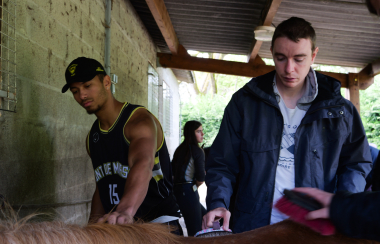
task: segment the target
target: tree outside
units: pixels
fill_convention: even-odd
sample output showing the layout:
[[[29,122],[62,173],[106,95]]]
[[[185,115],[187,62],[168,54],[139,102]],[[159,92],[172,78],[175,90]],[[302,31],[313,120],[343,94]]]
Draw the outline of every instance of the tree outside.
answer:
[[[218,132],[225,108],[233,95],[236,91],[244,86],[251,79],[246,77],[218,74],[214,74],[202,72],[194,72],[195,76],[195,84],[188,84],[183,82],[180,84],[181,110],[181,121],[182,127],[188,120],[197,120],[201,122],[203,126],[205,135],[204,138],[205,147],[211,146]],[[360,90],[360,96],[361,116],[366,133],[369,141],[375,144],[380,148],[380,75],[375,77],[375,83],[365,90]],[[193,52],[189,52],[190,55],[207,58],[209,57],[231,61],[246,62],[246,56],[236,55],[224,55],[207,53]],[[353,68],[346,68],[338,66],[322,65],[313,65],[314,70],[344,73],[353,72],[357,72],[361,69]],[[273,59],[263,59],[267,65],[274,65]],[[345,96],[345,89],[342,89],[342,95]]]

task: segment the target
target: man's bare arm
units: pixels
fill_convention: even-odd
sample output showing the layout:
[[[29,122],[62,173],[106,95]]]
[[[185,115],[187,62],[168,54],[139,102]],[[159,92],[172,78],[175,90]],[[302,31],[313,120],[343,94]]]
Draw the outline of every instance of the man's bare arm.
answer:
[[[152,177],[152,171],[154,164],[154,159],[157,148],[157,129],[157,124],[155,119],[149,112],[144,109],[139,109],[134,114],[124,129],[125,136],[130,141],[128,161],[130,169],[126,182],[124,192],[120,202],[115,211],[107,216],[107,222],[111,224],[118,224],[133,223],[133,217],[143,201],[147,193],[150,181]],[[104,221],[103,217],[98,221]]]
[[[97,222],[99,218],[103,217],[105,214],[105,212],[103,206],[101,202],[98,186],[96,184],[96,189],[93,195],[91,206],[91,210],[89,219],[89,223],[95,223]]]

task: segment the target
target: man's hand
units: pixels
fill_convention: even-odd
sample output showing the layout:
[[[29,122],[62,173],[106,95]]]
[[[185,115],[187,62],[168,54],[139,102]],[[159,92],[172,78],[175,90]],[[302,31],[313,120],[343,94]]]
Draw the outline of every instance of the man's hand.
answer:
[[[110,224],[132,224],[134,220],[132,216],[126,213],[116,211],[109,214],[104,215],[103,217],[98,220],[98,223],[107,222]]]
[[[332,197],[333,199],[334,194],[330,193],[314,188],[311,188],[305,187],[303,188],[294,188],[293,190],[295,191],[304,193],[313,198],[322,204],[324,208],[314,211],[308,213],[308,214],[304,217],[309,220],[321,218],[329,218],[329,208],[331,203]]]
[[[223,228],[225,231],[229,231],[229,222],[231,214],[226,208],[220,207],[209,212],[205,215],[203,216],[202,225],[202,229],[206,229],[212,227],[213,227],[213,222],[220,220],[222,217],[223,219]]]

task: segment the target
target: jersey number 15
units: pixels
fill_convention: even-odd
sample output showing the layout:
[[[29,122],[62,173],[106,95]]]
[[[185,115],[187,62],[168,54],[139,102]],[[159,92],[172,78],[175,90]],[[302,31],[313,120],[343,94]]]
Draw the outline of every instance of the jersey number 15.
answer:
[[[116,187],[117,189],[117,184],[109,184],[109,188],[110,200],[111,204],[119,204],[120,200],[119,201],[118,193],[115,192]]]

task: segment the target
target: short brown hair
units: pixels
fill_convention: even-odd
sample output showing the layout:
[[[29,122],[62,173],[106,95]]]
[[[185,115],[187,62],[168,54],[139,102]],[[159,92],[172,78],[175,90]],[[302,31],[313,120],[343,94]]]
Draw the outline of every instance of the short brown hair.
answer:
[[[101,82],[102,84],[105,76],[104,74],[97,74],[98,77]]]
[[[370,13],[375,15],[378,16],[378,14],[376,10],[372,4],[370,0],[365,0],[365,5],[366,3],[367,8]]]
[[[312,27],[310,23],[305,20],[301,18],[296,17],[292,17],[280,23],[277,27],[275,31],[272,39],[271,46],[273,48],[275,40],[278,38],[282,37],[286,37],[291,40],[295,42],[296,42],[300,41],[298,40],[304,38],[306,39],[310,39],[312,48],[312,51],[314,51],[316,47],[316,36],[314,28]]]

